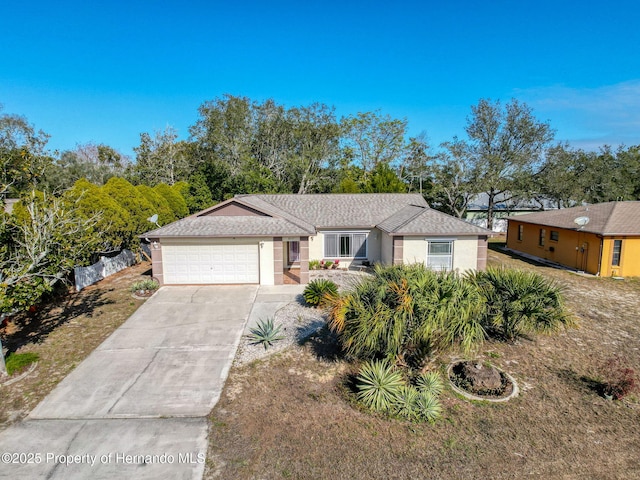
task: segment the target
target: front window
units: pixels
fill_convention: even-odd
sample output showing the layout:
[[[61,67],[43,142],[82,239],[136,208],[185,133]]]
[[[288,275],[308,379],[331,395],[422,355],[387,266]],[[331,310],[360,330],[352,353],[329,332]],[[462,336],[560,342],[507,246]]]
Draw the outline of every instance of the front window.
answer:
[[[324,257],[329,258],[367,258],[367,233],[364,232],[360,233],[324,233]]]
[[[559,232],[557,231],[552,231],[554,230],[550,231],[550,240],[553,241],[558,241],[559,239]]]
[[[518,227],[518,241],[522,241],[523,239],[524,227],[521,223]]]
[[[427,267],[436,270],[448,271],[453,269],[453,241],[430,241],[428,244]]]
[[[539,240],[539,246],[543,247],[545,244],[546,229],[540,229]]]
[[[620,266],[621,258],[622,240],[614,240],[613,250],[612,265],[613,266]]]

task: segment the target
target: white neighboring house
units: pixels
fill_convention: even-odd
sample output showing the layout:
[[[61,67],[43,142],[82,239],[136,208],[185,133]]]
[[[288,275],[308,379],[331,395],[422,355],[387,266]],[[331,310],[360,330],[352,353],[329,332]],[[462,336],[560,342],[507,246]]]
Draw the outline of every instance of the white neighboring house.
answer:
[[[286,283],[309,283],[309,260],[339,261],[341,268],[374,263],[396,264],[421,262],[434,269],[462,271],[486,268],[488,231],[430,208],[420,194],[271,194],[254,195],[240,195],[185,218],[141,235],[151,242],[153,274],[160,284],[170,285],[187,284],[249,284],[276,285]]]

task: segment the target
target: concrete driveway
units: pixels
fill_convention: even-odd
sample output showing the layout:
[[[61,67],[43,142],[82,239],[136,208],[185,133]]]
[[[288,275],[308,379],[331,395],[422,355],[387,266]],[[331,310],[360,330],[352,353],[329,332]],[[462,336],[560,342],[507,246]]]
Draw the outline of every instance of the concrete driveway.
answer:
[[[207,447],[207,415],[218,400],[240,339],[256,299],[258,285],[243,286],[163,287],[139,309],[45,398],[30,414],[26,421],[11,427],[0,434],[0,453],[4,453],[0,467],[0,478],[182,478],[202,478]],[[7,457],[12,452],[26,454]]]

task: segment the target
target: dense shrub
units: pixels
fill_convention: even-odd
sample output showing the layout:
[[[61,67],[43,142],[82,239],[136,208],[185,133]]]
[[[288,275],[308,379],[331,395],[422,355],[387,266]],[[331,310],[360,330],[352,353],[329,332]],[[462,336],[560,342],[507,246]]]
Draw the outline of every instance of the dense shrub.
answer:
[[[317,279],[310,282],[305,288],[303,292],[303,297],[308,304],[314,306],[321,306],[330,298],[337,296],[337,286],[333,281],[325,279]]]
[[[633,391],[637,388],[637,376],[634,370],[624,365],[620,357],[615,356],[605,361],[601,368],[603,377],[605,380],[601,383],[603,395],[610,397],[615,400],[621,399]]]
[[[152,189],[165,200],[173,213],[175,218],[179,219],[189,215],[189,210],[186,201],[178,189],[173,188],[161,182]]]
[[[329,327],[338,334],[344,350],[348,355],[360,358],[370,358],[383,357],[392,360],[400,359],[407,364],[419,364],[427,355],[431,355],[444,348],[457,344],[465,351],[469,351],[484,341],[485,333],[481,324],[482,300],[476,288],[453,273],[433,272],[420,263],[415,265],[375,266],[373,277],[366,277],[356,284],[351,291],[333,298],[329,305]]]
[[[478,288],[485,301],[484,320],[485,326],[496,332],[505,339],[511,340],[523,334],[531,332],[554,332],[561,328],[574,326],[574,319],[564,307],[562,288],[552,281],[535,272],[524,271],[500,268],[490,268],[483,272],[476,272],[468,274],[467,279]]]

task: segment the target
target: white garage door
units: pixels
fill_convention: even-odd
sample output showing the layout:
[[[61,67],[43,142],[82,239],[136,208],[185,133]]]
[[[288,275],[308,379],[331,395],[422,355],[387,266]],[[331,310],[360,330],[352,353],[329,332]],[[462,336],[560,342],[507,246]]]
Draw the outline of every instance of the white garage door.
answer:
[[[259,254],[258,244],[178,245],[162,245],[164,283],[169,284],[226,284],[259,283]]]

